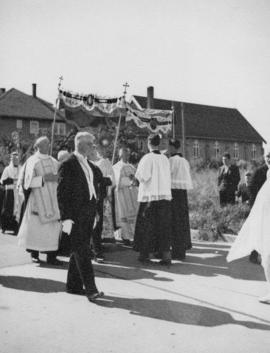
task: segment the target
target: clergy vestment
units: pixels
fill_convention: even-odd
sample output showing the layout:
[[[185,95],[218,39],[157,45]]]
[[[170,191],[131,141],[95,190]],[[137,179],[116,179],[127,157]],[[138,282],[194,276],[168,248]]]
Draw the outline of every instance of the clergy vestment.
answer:
[[[109,178],[111,181],[111,185],[109,186],[104,185],[100,193],[100,198],[99,203],[101,208],[99,214],[100,218],[95,227],[94,232],[94,239],[96,235],[97,237],[104,239],[114,239],[114,230],[112,212],[112,202],[111,197],[112,189],[115,185],[115,178],[113,168],[111,162],[107,158],[103,158],[93,163],[100,169],[102,173],[104,178]]]
[[[149,252],[155,251],[166,252],[170,251],[171,223],[171,184],[170,165],[167,157],[158,151],[154,151],[145,155],[140,161],[135,176],[139,183],[138,201],[140,202],[140,205],[136,222],[134,245],[134,249],[140,252],[142,259],[147,259],[149,256]]]
[[[57,182],[45,182],[43,178],[44,175],[51,173],[56,175],[58,170],[58,162],[50,156],[37,152],[26,161],[23,185],[24,190],[31,190],[18,234],[19,241],[19,245],[27,249],[38,251],[56,251],[59,246],[60,222],[60,215],[57,198]]]
[[[188,204],[187,191],[193,187],[190,173],[190,167],[188,161],[179,153],[173,155],[169,158],[171,173],[171,178],[172,200],[171,206],[172,206],[172,258],[184,259],[186,250],[192,248],[190,231],[189,214]]]
[[[18,202],[18,192],[17,187],[18,173],[18,167],[14,166],[12,161],[4,170],[1,179],[1,184],[5,187],[3,205],[1,215],[1,225],[3,232],[6,230],[11,230],[17,233],[18,227],[18,223],[16,219]]]
[[[264,268],[265,272],[270,273],[270,244],[269,227],[270,205],[270,170],[267,173],[267,179],[259,191],[254,204],[248,217],[242,227],[231,248],[227,257],[227,261],[232,261],[248,255],[255,249],[261,256],[263,269]]]
[[[133,185],[130,177],[135,175],[136,170],[131,164],[120,161],[114,165],[113,168],[115,175],[116,187],[115,191],[116,213],[116,222],[121,228],[121,238],[132,241],[134,237],[135,222],[138,209],[138,203],[137,199],[138,193],[138,187]]]

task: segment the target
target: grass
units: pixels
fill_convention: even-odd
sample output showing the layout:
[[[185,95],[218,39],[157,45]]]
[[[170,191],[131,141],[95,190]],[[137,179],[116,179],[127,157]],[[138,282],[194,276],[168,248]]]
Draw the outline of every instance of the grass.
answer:
[[[217,185],[217,170],[207,168],[197,171],[193,170],[192,175],[194,188],[188,194],[190,213],[190,218],[191,228],[199,230],[199,238],[203,240],[209,240],[214,241],[221,237],[222,239],[224,233],[236,234],[238,233],[248,214],[249,210],[248,206],[244,204],[236,204],[221,208],[219,204],[219,197]]]

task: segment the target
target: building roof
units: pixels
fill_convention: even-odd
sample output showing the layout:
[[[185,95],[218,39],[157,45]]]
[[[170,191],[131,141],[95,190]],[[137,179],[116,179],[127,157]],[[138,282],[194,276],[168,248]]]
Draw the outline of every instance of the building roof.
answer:
[[[175,117],[177,134],[181,134],[181,104],[183,103],[184,109],[185,132],[187,138],[196,138],[224,140],[236,142],[244,142],[261,143],[266,141],[263,138],[252,126],[237,109],[211,106],[184,102],[159,99],[154,98],[153,109],[172,110],[172,104],[174,104],[175,110]],[[147,97],[134,95],[133,97],[133,101],[138,107],[145,108],[147,107]]]
[[[31,95],[26,94],[14,88],[12,88],[5,93],[0,96],[0,117],[23,119],[48,120],[52,121],[54,116],[54,108],[52,104],[38,97],[34,97]],[[63,114],[58,112],[57,115],[57,121],[64,121]]]

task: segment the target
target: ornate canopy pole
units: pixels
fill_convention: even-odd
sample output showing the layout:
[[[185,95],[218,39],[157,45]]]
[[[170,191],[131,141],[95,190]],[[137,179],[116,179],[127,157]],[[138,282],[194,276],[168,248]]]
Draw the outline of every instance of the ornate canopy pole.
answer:
[[[181,102],[181,117],[182,133],[182,153],[184,158],[186,154],[186,140],[185,125],[185,121],[184,108],[184,104],[185,103]]]
[[[121,122],[121,120],[122,116],[120,112],[119,120],[118,122],[116,134],[114,143],[112,159],[112,166],[114,163],[115,158],[117,143],[118,139],[120,130]],[[127,82],[124,85],[123,83],[124,90],[123,95],[124,101],[124,105],[126,102],[126,100],[125,100],[127,92],[127,87],[128,89],[129,85]]]
[[[51,136],[51,140],[50,155],[52,155],[53,149],[54,138],[54,134],[56,118],[59,102],[59,94],[61,86],[63,80],[63,76],[61,76],[59,77],[58,88],[58,94],[56,100],[54,114],[52,126]]]
[[[174,140],[176,136],[175,127],[175,106],[173,101],[171,106],[172,114],[172,136]]]

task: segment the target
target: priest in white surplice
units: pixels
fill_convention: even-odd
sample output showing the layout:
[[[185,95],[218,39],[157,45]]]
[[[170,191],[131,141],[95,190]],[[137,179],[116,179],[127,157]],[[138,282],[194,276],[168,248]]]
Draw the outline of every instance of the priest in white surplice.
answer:
[[[137,185],[133,185],[133,179],[136,171],[135,167],[130,164],[129,161],[130,152],[129,148],[123,146],[119,150],[119,155],[120,161],[113,165],[116,184],[115,194],[116,208],[116,215],[117,223],[121,228],[121,236],[125,244],[130,244],[131,241],[133,241],[134,235],[136,217],[138,210],[138,203],[137,199],[138,195],[138,190]]]
[[[169,140],[169,147],[170,157],[169,159],[171,172],[172,206],[172,259],[184,260],[186,251],[192,247],[190,231],[189,214],[187,191],[193,188],[190,172],[190,167],[188,161],[184,158],[180,152],[180,141],[176,140]]]
[[[36,153],[26,161],[23,185],[24,190],[30,192],[22,222],[18,233],[19,245],[30,251],[33,261],[39,261],[38,252],[47,252],[47,262],[56,265],[61,263],[56,260],[56,252],[59,246],[60,222],[60,215],[57,198],[57,182],[58,162],[52,157],[48,155],[50,146],[49,141],[47,137],[41,137],[35,142]]]
[[[150,152],[143,157],[139,162],[135,177],[139,182],[139,187],[138,200],[140,204],[139,210],[136,222],[134,245],[135,250],[140,251],[139,261],[144,262],[149,262],[149,253],[156,251],[162,254],[162,259],[160,264],[167,265],[171,264],[170,253],[171,221],[171,177],[169,159],[159,151],[160,139],[159,135],[152,135],[148,137],[148,148]]]

